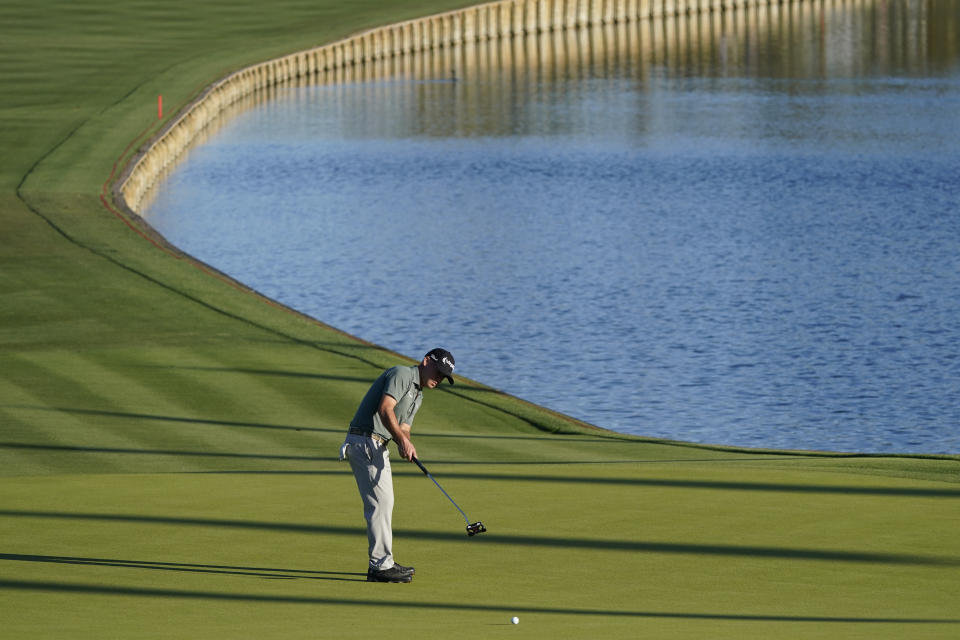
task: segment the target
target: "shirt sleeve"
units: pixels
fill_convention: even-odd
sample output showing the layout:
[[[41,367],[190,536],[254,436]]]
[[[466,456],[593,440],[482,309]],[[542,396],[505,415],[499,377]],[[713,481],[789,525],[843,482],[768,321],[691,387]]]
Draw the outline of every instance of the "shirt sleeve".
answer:
[[[400,368],[394,368],[387,372],[384,387],[384,393],[391,396],[399,402],[403,397],[407,390],[407,385],[404,376],[400,375]]]

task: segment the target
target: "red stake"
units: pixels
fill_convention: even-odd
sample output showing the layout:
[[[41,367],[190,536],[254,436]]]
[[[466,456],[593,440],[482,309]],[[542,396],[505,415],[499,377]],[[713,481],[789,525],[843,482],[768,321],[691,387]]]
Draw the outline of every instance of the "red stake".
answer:
[[[157,107],[158,117],[159,120],[162,120],[163,116],[163,102],[162,95],[158,95]]]

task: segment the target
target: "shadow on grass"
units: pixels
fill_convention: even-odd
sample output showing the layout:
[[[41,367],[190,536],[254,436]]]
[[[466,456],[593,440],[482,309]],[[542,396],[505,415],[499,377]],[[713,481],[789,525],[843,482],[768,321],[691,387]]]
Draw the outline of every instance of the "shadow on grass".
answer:
[[[175,366],[151,365],[151,367],[167,369],[178,369],[194,371],[217,373],[233,373],[249,375],[325,380],[362,383],[368,385],[372,384],[379,374],[359,377],[337,376],[313,372],[290,371],[232,367],[208,367],[179,365]],[[461,390],[467,389],[474,392],[489,393],[504,395],[500,391],[490,388],[460,382],[459,386]],[[451,391],[444,386],[440,390]],[[399,361],[399,365],[403,366],[405,363]]]
[[[93,558],[58,556],[14,554],[0,553],[0,561],[9,561],[113,567],[195,573],[247,576],[275,579],[295,579],[353,581],[366,581],[366,573],[297,570],[254,567],[244,567],[181,563]]]
[[[642,478],[624,478],[592,476],[582,474],[548,475],[455,472],[444,472],[444,478],[489,481],[528,482],[568,484],[589,484],[640,487],[704,490],[789,493],[800,494],[830,494],[914,498],[935,498],[960,499],[960,488],[878,487],[842,485],[806,485],[800,484]],[[336,462],[338,458],[331,456],[309,456],[278,454],[122,448],[44,444],[18,442],[0,442],[0,449],[89,454],[109,454],[266,460],[314,462]],[[437,465],[527,466],[532,467],[553,466],[663,464],[733,462],[741,459],[690,459],[672,460],[626,459],[628,460],[580,461],[435,461]],[[350,474],[349,468],[334,470],[219,470],[190,472],[200,474],[238,474],[339,476]],[[416,469],[408,471],[398,466],[394,471],[395,477],[420,476]],[[763,458],[746,458],[745,461],[755,462]],[[781,458],[769,458],[772,462]]]
[[[157,365],[144,365],[149,368],[162,369],[172,369],[216,373],[233,373],[237,374],[306,379],[364,383],[368,385],[372,383],[377,376],[364,376],[360,377],[354,376],[339,376],[310,372],[259,369],[232,367],[217,367]]]
[[[0,442],[0,449],[87,454],[111,454],[157,456],[171,456],[298,461],[311,462],[337,462],[339,458],[332,456],[304,456],[284,454],[262,454],[209,451],[195,451],[164,449],[143,449],[70,445],[43,444],[22,442]],[[546,461],[542,460],[502,462],[492,461],[448,461],[441,464],[472,465],[514,465],[521,466],[642,464],[672,462],[691,462],[695,460],[682,460],[672,461],[635,459],[631,460],[580,461]],[[198,471],[189,473],[251,473],[274,474],[290,473],[306,475],[339,475],[350,472],[348,468],[341,471],[309,470],[292,471],[249,470],[233,471]],[[490,479],[525,479],[536,480],[537,476],[511,476],[475,474],[459,474],[465,477],[476,477]],[[566,482],[591,482],[591,478],[568,476]],[[701,460],[698,462],[711,462],[711,460]]]
[[[779,483],[715,481],[709,480],[684,480],[649,478],[624,478],[571,475],[494,474],[462,472],[444,472],[442,477],[476,480],[501,480],[515,482],[578,483],[663,488],[696,489],[732,491],[798,493],[805,494],[836,494],[896,497],[960,498],[960,488],[932,488],[835,485],[814,485]],[[603,462],[597,464],[671,463],[688,461],[659,461],[635,461]],[[592,464],[589,462],[547,462],[542,465],[559,464]],[[407,475],[394,469],[394,476]],[[409,475],[417,475],[414,469]],[[459,464],[439,462],[436,464]],[[477,463],[482,464],[498,464],[494,463]],[[515,463],[500,463],[507,465]]]
[[[279,460],[320,462],[325,461],[331,462],[336,459],[331,457],[303,456],[272,454],[256,454],[217,452],[213,451],[207,452],[176,450],[94,447],[61,445],[45,445],[21,443],[0,442],[0,449],[30,450],[56,452],[98,454],[123,454],[165,456],[188,457],[200,457],[246,459]]]
[[[836,485],[809,485],[782,483],[741,482],[639,478],[624,478],[578,475],[549,475],[449,472],[444,471],[443,478],[472,480],[569,484],[589,484],[638,487],[757,492],[772,492],[810,494],[838,494],[856,496],[879,496],[884,497],[960,499],[960,489],[942,488],[894,487]],[[570,466],[699,463],[720,462],[715,460],[684,459],[678,460],[559,461],[517,461],[513,462],[465,461],[439,461],[430,464],[440,465],[525,466],[535,467],[546,466]],[[198,474],[227,475],[341,475],[350,471],[326,470],[216,470],[189,472]],[[420,477],[421,473],[415,469],[406,472],[398,462],[393,468],[394,478]],[[757,458],[749,458],[749,462],[755,462]]]
[[[623,441],[630,441],[633,437],[611,432],[558,413],[550,412],[553,417],[545,422],[540,419],[527,416],[493,402],[484,401],[472,394],[518,399],[502,391],[460,379],[456,388],[445,385],[437,388],[437,392],[446,393],[457,397],[464,401],[479,405],[498,412],[506,414],[542,432],[549,433],[564,433],[568,435],[581,435],[584,428],[610,433],[606,437]],[[237,373],[241,374],[341,381],[370,384],[376,379],[376,375],[369,377],[350,377],[291,371],[241,368],[205,367],[191,366],[178,366],[178,368],[196,371],[207,371],[213,373]],[[391,365],[376,364],[356,355],[332,351],[369,364],[382,371]],[[578,427],[571,430],[557,428],[548,424],[557,418],[572,425],[577,423]],[[394,364],[405,365],[403,361]],[[411,360],[407,364],[416,362]]]
[[[327,428],[269,424],[265,423],[219,420],[188,417],[169,416],[111,411],[56,407],[27,406],[19,405],[6,405],[5,408],[44,412],[59,413],[117,419],[154,421],[195,425],[236,427],[288,431],[297,431],[331,433],[346,433],[346,427],[338,428]]]
[[[485,534],[468,539],[465,533],[440,532],[427,530],[396,529],[395,536],[442,542],[467,542],[471,544],[485,544],[541,548],[576,549],[623,552],[741,557],[753,559],[782,559],[802,561],[816,561],[940,567],[959,567],[960,561],[958,557],[858,551],[734,545],[720,545],[585,538],[559,538],[540,536]],[[173,525],[254,530],[321,535],[365,536],[365,529],[358,527],[238,520],[97,513],[77,513],[17,510],[0,510],[0,517],[46,519],[50,520]]]
[[[348,419],[342,427],[312,427],[211,419],[188,417],[74,408],[19,405],[0,405],[8,409],[66,414],[125,420],[137,420],[198,425],[264,429],[268,430],[312,432],[346,434]],[[460,440],[497,440],[542,442],[551,440],[560,441],[570,441],[573,437],[577,443],[591,442],[623,446],[627,444],[648,445],[648,442],[624,440],[622,435],[614,434],[607,436],[587,436],[572,434],[559,436],[539,435],[490,435],[447,433],[417,432],[417,438],[436,438]]]
[[[891,617],[784,615],[638,611],[607,609],[533,607],[471,603],[453,603],[414,601],[384,601],[378,598],[355,599],[265,594],[250,594],[154,588],[127,587],[87,584],[0,579],[0,589],[20,591],[132,597],[190,599],[239,602],[371,607],[384,608],[491,612],[501,614],[508,611],[513,613],[562,615],[733,621],[817,623],[928,624],[959,624],[959,618],[925,618]]]

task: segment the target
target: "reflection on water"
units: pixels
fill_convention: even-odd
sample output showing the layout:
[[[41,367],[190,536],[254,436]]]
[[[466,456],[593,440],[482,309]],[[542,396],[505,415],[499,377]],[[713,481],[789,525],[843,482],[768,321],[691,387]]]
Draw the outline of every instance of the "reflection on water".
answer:
[[[354,334],[415,357],[436,342],[454,351],[463,374],[610,429],[648,435],[722,444],[872,451],[960,452],[960,350],[956,318],[960,316],[960,76],[959,3],[825,2],[702,15],[453,48],[445,54],[396,59],[318,79],[319,86],[282,88],[258,103],[248,103],[177,168],[156,195],[147,217],[172,242],[269,295]]]

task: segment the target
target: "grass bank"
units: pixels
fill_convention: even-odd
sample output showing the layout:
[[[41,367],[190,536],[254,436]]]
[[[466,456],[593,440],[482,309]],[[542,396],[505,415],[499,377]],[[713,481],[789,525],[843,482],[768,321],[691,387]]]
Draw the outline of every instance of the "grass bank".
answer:
[[[365,537],[352,477],[334,458],[345,425],[370,380],[397,356],[276,306],[151,244],[101,199],[115,170],[157,130],[156,95],[163,94],[169,115],[216,78],[250,63],[332,40],[367,27],[462,6],[446,0],[223,2],[148,1],[12,2],[0,6],[0,333],[0,608],[4,637],[55,638],[150,637],[368,637],[380,631],[439,638],[471,638],[510,633],[527,637],[790,638],[950,638],[960,631],[954,596],[960,575],[960,477],[957,458],[840,457],[706,448],[614,436],[471,383],[429,395],[417,425],[417,444],[426,463],[472,518],[485,521],[491,532],[467,539],[459,514],[418,471],[397,465],[397,550],[401,561],[418,567],[413,585],[369,585],[363,581]]]

